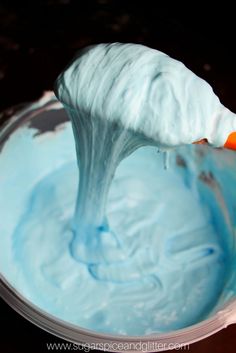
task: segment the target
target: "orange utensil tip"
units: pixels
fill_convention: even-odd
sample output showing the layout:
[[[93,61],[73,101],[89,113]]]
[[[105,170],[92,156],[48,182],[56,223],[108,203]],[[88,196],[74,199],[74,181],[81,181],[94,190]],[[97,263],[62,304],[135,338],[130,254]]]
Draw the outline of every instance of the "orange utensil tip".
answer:
[[[229,149],[236,150],[236,131],[234,132],[233,132],[228,136],[227,140],[224,145],[225,148]]]

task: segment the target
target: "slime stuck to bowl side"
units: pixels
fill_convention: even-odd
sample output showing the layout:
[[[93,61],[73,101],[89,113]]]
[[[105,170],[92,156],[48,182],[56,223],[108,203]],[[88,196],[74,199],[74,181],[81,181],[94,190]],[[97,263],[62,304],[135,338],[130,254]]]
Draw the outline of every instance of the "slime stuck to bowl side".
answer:
[[[82,52],[57,80],[57,95],[64,105],[71,119],[75,140],[78,168],[70,122],[66,122],[55,131],[39,134],[34,126],[27,123],[16,130],[5,143],[0,154],[0,194],[1,232],[0,271],[20,293],[44,310],[66,321],[100,332],[129,335],[142,335],[159,332],[166,332],[189,326],[204,319],[235,294],[232,278],[234,270],[233,217],[235,193],[231,189],[235,181],[234,170],[236,166],[233,151],[216,151],[206,146],[191,146],[175,147],[205,138],[215,146],[223,145],[233,125],[234,114],[221,105],[208,84],[193,74],[182,64],[157,51],[139,45],[117,44],[93,46]],[[166,151],[171,147],[169,169],[163,168],[163,153],[157,153],[157,149]],[[44,114],[65,114],[61,107]]]

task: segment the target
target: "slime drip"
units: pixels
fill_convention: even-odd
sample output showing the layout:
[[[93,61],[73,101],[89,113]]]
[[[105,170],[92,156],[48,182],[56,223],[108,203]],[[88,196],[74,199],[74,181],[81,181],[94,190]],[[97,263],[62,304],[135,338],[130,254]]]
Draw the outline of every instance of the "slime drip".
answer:
[[[59,77],[56,84],[56,94],[72,120],[59,126],[56,131],[40,134],[36,127],[27,125],[29,120],[15,131],[4,144],[0,156],[0,213],[5,222],[0,222],[1,245],[0,250],[0,271],[19,292],[43,310],[64,320],[100,332],[128,335],[142,335],[157,332],[166,332],[189,326],[202,320],[235,295],[235,255],[232,251],[232,229],[235,224],[235,163],[231,151],[219,151],[206,147],[192,145],[182,146],[205,138],[214,146],[222,146],[230,132],[236,130],[234,115],[220,103],[208,84],[196,76],[181,63],[160,52],[139,45],[114,43],[107,45],[99,45],[85,49]],[[65,121],[65,113],[61,106],[47,111],[47,104],[45,110],[39,110],[38,121],[50,120],[55,115],[63,115],[61,121]],[[170,151],[167,171],[163,167],[163,155],[156,150]],[[74,146],[71,125],[74,133],[76,152]],[[228,273],[232,278],[228,282]]]
[[[119,163],[136,149],[144,144],[148,139],[143,136],[136,135],[131,131],[122,128],[115,122],[107,122],[100,119],[91,119],[85,114],[78,112],[70,111],[69,112],[72,120],[75,136],[77,155],[80,170],[79,189],[74,222],[74,227],[75,237],[72,246],[72,252],[75,258],[90,264],[94,264],[105,261],[117,261],[125,258],[120,242],[116,235],[109,230],[109,226],[105,215],[107,198],[110,186],[117,167]]]
[[[110,230],[106,217],[106,202],[111,182],[118,164],[138,148],[144,145],[154,145],[165,149],[199,140],[204,137],[208,138],[209,143],[216,145],[223,145],[228,135],[227,130],[232,132],[232,121],[233,114],[221,104],[207,83],[196,76],[181,63],[174,60],[160,52],[138,45],[113,43],[115,44],[102,44],[84,49],[67,69],[59,77],[56,84],[57,97],[64,103],[71,119],[75,138],[77,156],[80,172],[79,190],[74,221],[74,239],[72,243],[72,253],[75,258],[89,264],[96,264],[101,262],[120,261],[127,258],[126,250],[122,246],[118,235]],[[197,93],[198,97],[192,98]],[[207,106],[204,102],[208,99]],[[201,103],[205,109],[204,113]]]

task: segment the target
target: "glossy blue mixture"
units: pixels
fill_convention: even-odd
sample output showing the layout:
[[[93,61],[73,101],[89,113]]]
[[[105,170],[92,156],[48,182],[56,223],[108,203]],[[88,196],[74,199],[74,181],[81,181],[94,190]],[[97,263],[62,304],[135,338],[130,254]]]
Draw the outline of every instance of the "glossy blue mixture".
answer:
[[[65,105],[72,122],[79,168],[77,166],[71,123],[65,123],[58,131],[35,136],[35,129],[24,126],[16,131],[5,144],[0,156],[0,168],[3,172],[0,176],[0,210],[4,220],[0,225],[2,237],[0,268],[5,277],[25,296],[41,308],[62,319],[96,331],[128,335],[139,335],[176,330],[193,324],[205,318],[236,293],[230,281],[233,265],[234,205],[232,201],[234,178],[231,172],[235,167],[234,152],[221,153],[206,147],[188,146],[170,150],[169,169],[163,168],[163,154],[156,149],[165,150],[206,137],[214,145],[221,145],[232,127],[233,114],[223,107],[208,85],[194,75],[181,64],[162,53],[141,46],[116,44],[109,46],[98,46],[82,53],[57,81],[57,94]],[[197,86],[206,93],[199,96],[198,104],[191,98]],[[209,125],[205,124],[202,103],[208,113]],[[168,93],[168,98],[155,88],[161,86]],[[179,79],[183,75],[188,78],[181,87]],[[193,87],[193,93],[185,87],[186,83]],[[111,62],[116,63],[109,72]],[[176,94],[183,94],[176,100]],[[192,115],[187,121],[189,111]]]

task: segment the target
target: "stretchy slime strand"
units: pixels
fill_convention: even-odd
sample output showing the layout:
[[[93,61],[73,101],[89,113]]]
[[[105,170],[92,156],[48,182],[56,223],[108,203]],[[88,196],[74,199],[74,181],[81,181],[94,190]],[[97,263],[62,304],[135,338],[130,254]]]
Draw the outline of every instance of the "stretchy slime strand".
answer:
[[[140,45],[116,43],[112,44],[102,44],[86,48],[81,52],[67,69],[60,75],[56,83],[56,94],[67,110],[72,122],[80,171],[80,182],[74,224],[74,238],[71,248],[74,257],[81,261],[95,264],[109,260],[118,261],[125,260],[126,255],[118,236],[111,232],[105,215],[106,205],[109,188],[116,169],[120,162],[136,149],[144,145],[155,145],[162,148],[169,148],[191,143],[206,138],[210,144],[217,146],[223,146],[226,138],[236,123],[235,115],[224,107],[206,82],[195,75],[181,63],[158,51]],[[108,243],[113,252],[106,252]]]

